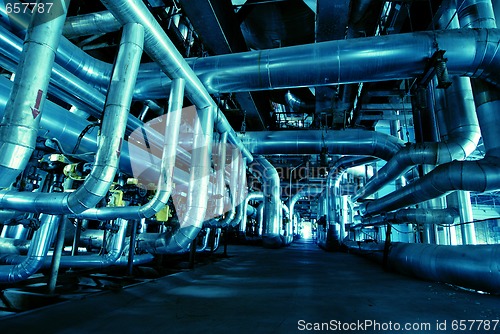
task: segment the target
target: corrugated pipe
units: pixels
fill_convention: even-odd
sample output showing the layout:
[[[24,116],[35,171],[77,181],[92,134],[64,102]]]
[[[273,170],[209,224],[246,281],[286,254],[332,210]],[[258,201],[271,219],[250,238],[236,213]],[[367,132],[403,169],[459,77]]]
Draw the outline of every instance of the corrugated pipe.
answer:
[[[248,193],[244,201],[242,210],[240,211],[244,213],[242,216],[242,220],[241,221],[239,230],[241,235],[245,235],[246,233],[247,221],[247,213],[250,206],[249,207],[249,202],[252,201],[264,201],[264,193],[262,192],[254,192],[252,193]]]
[[[102,11],[93,13],[70,17],[67,18],[63,29],[63,35],[68,38],[74,38],[84,36],[108,33],[120,30],[122,25],[116,19],[109,11]]]
[[[168,106],[168,112],[165,124],[165,132],[160,170],[156,191],[152,199],[146,204],[142,206],[114,207],[94,208],[86,210],[80,214],[75,215],[75,217],[85,219],[106,220],[119,218],[132,219],[150,218],[166,206],[172,192],[174,168],[175,164],[177,147],[182,116],[182,109],[184,93],[184,79],[175,79],[172,86]]]
[[[0,180],[0,188],[9,188],[26,166],[34,150],[42,111],[43,111],[48,88],[50,75],[55,56],[55,52],[59,43],[67,11],[68,1],[62,0],[58,5],[58,10],[40,13],[36,10],[29,26],[20,60],[14,81],[14,87],[8,100],[0,126],[0,172],[2,176]]]
[[[500,245],[475,245],[449,246],[429,244],[397,243],[391,243],[388,255],[387,268],[407,275],[416,277],[426,280],[448,283],[476,290],[499,294],[500,290]],[[354,242],[345,243],[351,251],[374,256],[381,262],[384,244],[366,244]]]
[[[187,250],[191,242],[195,239],[202,227],[207,209],[208,201],[208,192],[211,162],[211,155],[214,114],[213,110],[199,110],[199,124],[196,124],[195,128],[191,161],[189,184],[187,191],[187,196],[184,210],[178,210],[177,213],[179,217],[180,227],[173,234],[169,233],[163,233],[157,236],[153,235],[144,235],[142,244],[151,254],[160,254],[179,253]],[[178,198],[182,196],[179,193]]]
[[[220,133],[227,132],[229,141],[239,148],[244,156],[251,162],[253,158],[246,148],[244,147],[224,115],[219,109],[214,101],[196,75],[170,40],[163,29],[141,0],[102,0],[102,2],[108,9],[122,24],[131,23],[139,23],[145,27],[145,51],[159,66],[163,72],[172,79],[178,78],[182,78],[186,80],[186,95],[195,106],[200,110],[215,113],[211,117],[216,120],[215,126]]]
[[[377,226],[389,224],[403,224],[407,223],[435,225],[452,225],[456,223],[459,218],[459,212],[455,209],[451,208],[443,209],[434,209],[411,208],[407,209],[401,209],[393,212],[372,217],[362,217],[362,222],[351,227],[354,228],[369,226]]]
[[[362,215],[373,215],[384,212],[389,212],[404,207],[442,196],[452,191],[457,190],[484,192],[500,189],[500,175],[498,171],[500,167],[500,143],[498,139],[498,124],[500,124],[500,116],[497,111],[500,107],[500,99],[492,101],[483,101],[481,105],[477,103],[477,113],[481,129],[486,155],[482,160],[474,161],[455,161],[438,166],[432,171],[416,181],[379,199],[361,204],[360,211]],[[500,97],[488,96],[495,99]]]
[[[406,146],[402,149],[378,171],[374,177],[370,179],[366,185],[357,191],[356,195],[351,198],[355,201],[360,198],[366,198],[405,173],[414,166],[426,164],[433,165],[438,165],[456,160],[464,160],[474,151],[481,136],[479,125],[475,111],[475,108],[470,81],[466,78],[455,77],[451,79],[453,83],[446,91],[446,111],[442,114],[449,114],[446,118],[447,139],[441,142],[437,142],[416,143]]]
[[[404,146],[404,142],[393,136],[374,131],[363,130],[359,129],[347,129],[334,131],[308,130],[298,131],[294,130],[247,132],[241,138],[245,146],[254,154],[320,154],[325,146],[330,154],[363,155],[372,156],[387,160],[393,157]]]
[[[0,282],[8,282],[10,283],[25,280],[42,268],[44,261],[44,259],[56,235],[59,224],[61,220],[61,216],[55,216],[42,214],[40,218],[41,224],[40,228],[35,232],[30,244],[27,257],[22,257],[23,261],[18,264],[0,266]],[[8,255],[6,256],[0,257],[0,262],[4,263],[12,256]]]
[[[255,163],[251,166],[259,175],[262,181],[262,185],[264,197],[264,225],[262,237],[264,247],[273,248],[277,248],[282,246],[281,233],[280,235],[282,220],[282,211],[280,195],[280,181],[279,176],[274,166],[266,159],[262,156],[255,157]]]
[[[109,91],[101,131],[99,148],[97,152],[93,169],[82,185],[73,193],[45,193],[29,192],[23,193],[11,191],[0,192],[0,208],[39,213],[65,214],[80,213],[95,206],[107,193],[114,179],[118,166],[124,134],[138,68],[142,54],[143,28],[137,24],[130,24],[125,26],[113,76],[112,84]]]

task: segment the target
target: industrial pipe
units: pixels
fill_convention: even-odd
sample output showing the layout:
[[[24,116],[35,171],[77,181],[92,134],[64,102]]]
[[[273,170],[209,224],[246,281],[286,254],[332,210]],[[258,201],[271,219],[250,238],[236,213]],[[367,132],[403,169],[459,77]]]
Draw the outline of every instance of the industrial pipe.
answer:
[[[379,199],[361,204],[360,211],[362,215],[374,215],[379,213],[392,211],[404,207],[442,196],[452,191],[457,190],[484,192],[500,189],[500,175],[498,171],[500,164],[500,143],[498,139],[498,124],[500,124],[500,116],[496,111],[500,106],[500,100],[486,101],[476,108],[486,153],[483,159],[475,161],[455,161],[441,165],[423,177],[416,181]]]
[[[471,289],[493,293],[500,294],[500,265],[499,261],[500,245],[477,245],[449,246],[429,244],[401,243],[392,243],[388,249],[386,267],[403,274],[420,278],[425,280],[449,283]],[[344,242],[349,251],[368,256],[381,263],[384,251],[384,244],[355,242]]]
[[[247,132],[241,136],[242,142],[252,154],[320,154],[323,148],[327,148],[329,154],[362,155],[378,157],[384,160],[388,160],[394,156],[398,151],[404,147],[404,142],[395,137],[380,132],[357,129],[336,130],[338,131],[304,130],[300,131],[294,130]]]
[[[63,30],[63,35],[67,38],[74,38],[84,36],[108,33],[111,32],[118,31],[122,26],[109,11],[102,11],[93,13],[70,17],[66,19]]]
[[[252,201],[264,201],[264,193],[262,192],[251,192],[253,193],[248,193],[244,201],[242,211],[240,212],[243,212],[242,218],[239,229],[241,235],[245,235],[246,233],[247,221],[247,214],[249,206],[249,202]]]
[[[456,160],[464,160],[475,150],[481,136],[474,103],[470,81],[466,78],[454,77],[450,80],[454,83],[445,91],[446,105],[445,109],[442,113],[446,122],[447,136],[446,140],[439,142],[414,143],[406,146],[402,149],[377,172],[351,199],[355,201],[360,198],[365,198],[376,192],[381,188],[402,175],[415,165],[438,165]]]
[[[17,264],[12,264],[8,262],[12,257],[12,255],[0,256],[0,263],[9,264],[0,266],[0,282],[7,282],[11,283],[25,280],[42,268],[46,255],[56,235],[58,226],[61,220],[61,216],[48,215],[42,214],[40,218],[41,224],[40,228],[35,232],[31,241],[27,256],[23,256],[21,262]],[[13,257],[18,258],[20,256],[15,256]]]
[[[280,195],[280,181],[279,176],[275,168],[268,160],[261,156],[258,156],[255,160],[251,167],[258,173],[262,181],[262,185],[264,198],[264,225],[262,237],[264,247],[273,248],[277,248],[282,246],[281,233],[280,235],[282,220],[282,211]]]
[[[244,156],[251,162],[253,158],[241,142],[227,120],[224,114],[220,113],[218,107],[196,75],[170,40],[163,29],[142,1],[138,0],[102,0],[102,2],[109,10],[122,24],[131,23],[139,23],[145,27],[145,51],[159,66],[163,72],[172,79],[181,78],[186,79],[186,95],[197,108],[206,112],[210,112],[215,113],[211,117],[217,121],[215,126],[220,133],[227,132],[229,141],[239,148]]]
[[[0,173],[2,177],[0,181],[0,189],[10,187],[17,177],[25,168],[34,150],[42,111],[43,111],[48,88],[50,75],[56,52],[60,39],[69,4],[68,0],[62,0],[58,4],[60,8],[45,12],[35,11],[32,20],[29,25],[21,56],[14,81],[14,87],[6,106],[3,118],[0,123]]]
[[[178,208],[185,208],[177,211],[179,218],[180,226],[173,234],[169,233],[163,233],[159,235],[149,234],[143,235],[144,240],[140,243],[151,253],[156,254],[178,253],[186,251],[191,243],[195,239],[202,227],[206,212],[208,203],[208,191],[211,163],[211,155],[214,114],[213,110],[198,110],[199,117],[195,125],[193,145],[193,151],[191,161],[189,184],[187,191],[187,196],[184,200],[182,193],[177,193],[174,199],[174,205]]]
[[[442,209],[432,209],[411,208],[407,209],[402,209],[382,215],[371,217],[362,217],[362,222],[351,227],[354,228],[372,226],[378,226],[390,224],[403,224],[408,223],[434,225],[452,225],[456,223],[459,218],[459,214],[457,210],[452,208]]]
[[[106,104],[104,117],[101,129],[100,143],[92,170],[82,185],[73,193],[48,193],[29,192],[23,193],[12,191],[0,192],[0,207],[7,209],[12,209],[38,213],[66,214],[79,213],[95,206],[107,193],[114,179],[118,166],[126,123],[132,98],[132,94],[142,53],[142,46],[144,38],[142,25],[130,24],[124,27],[120,48],[113,73],[113,78]]]
[[[184,79],[175,79],[172,84],[168,107],[168,114],[166,115],[163,148],[160,170],[155,194],[149,202],[142,206],[113,207],[95,208],[89,209],[79,214],[74,217],[85,219],[106,220],[119,218],[132,219],[150,218],[166,206],[172,192],[174,168],[175,164],[177,147],[182,116],[182,109],[184,93]]]

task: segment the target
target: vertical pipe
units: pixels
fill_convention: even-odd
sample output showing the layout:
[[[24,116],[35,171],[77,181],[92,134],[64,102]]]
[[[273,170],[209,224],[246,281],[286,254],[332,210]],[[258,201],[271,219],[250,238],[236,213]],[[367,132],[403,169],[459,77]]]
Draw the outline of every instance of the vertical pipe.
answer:
[[[459,206],[460,220],[461,224],[462,242],[464,245],[469,244],[474,245],[477,243],[474,224],[473,221],[473,215],[471,202],[470,197],[470,192],[466,191],[457,191]]]
[[[59,226],[54,247],[54,252],[52,257],[48,287],[48,294],[54,294],[57,283],[58,274],[60,265],[61,258],[63,251],[64,247],[64,243],[66,228],[66,220],[64,216],[59,220]]]
[[[138,221],[137,220],[133,220],[131,226],[131,230],[129,248],[127,267],[127,275],[132,277],[133,273],[133,263],[135,252],[135,247],[137,232],[138,225]],[[144,217],[143,220],[145,220]]]
[[[81,219],[77,219],[76,221],[76,225],[73,240],[72,247],[71,256],[75,256],[78,255],[78,250],[81,233],[83,222],[83,220]]]
[[[21,56],[15,76],[14,85],[5,109],[4,116],[0,123],[0,177],[0,189],[10,187],[17,177],[25,168],[34,150],[42,112],[43,113],[52,67],[54,62],[55,54],[59,44],[70,0],[62,0],[54,4],[60,8],[54,8],[40,12],[35,10],[29,25]]]
[[[282,211],[280,195],[280,181],[279,176],[275,168],[268,160],[261,156],[259,156],[253,160],[255,160],[254,168],[260,172],[263,184],[264,204],[264,213],[265,227],[262,235],[264,247],[275,248],[281,247],[282,241],[280,233],[282,221]]]

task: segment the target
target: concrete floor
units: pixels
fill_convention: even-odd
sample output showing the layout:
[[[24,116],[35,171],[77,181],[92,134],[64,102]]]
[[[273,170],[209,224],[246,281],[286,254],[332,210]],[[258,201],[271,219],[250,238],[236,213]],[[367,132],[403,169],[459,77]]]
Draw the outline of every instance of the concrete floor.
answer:
[[[476,294],[437,283],[430,283],[383,271],[379,265],[354,255],[339,253],[326,253],[310,242],[295,242],[291,247],[275,250],[265,250],[259,247],[241,246],[229,246],[229,259],[125,289],[91,296],[0,319],[1,333],[236,333],[297,333],[316,322],[337,325],[336,320],[343,323],[375,321],[382,326],[410,323],[430,324],[430,330],[422,329],[413,333],[493,333],[486,330],[459,331],[451,329],[453,320],[500,320],[500,297]],[[366,327],[349,331],[335,330],[341,333],[390,333],[395,331]],[[442,330],[446,320],[446,331],[436,329],[438,321]],[[494,331],[500,332],[500,323]]]

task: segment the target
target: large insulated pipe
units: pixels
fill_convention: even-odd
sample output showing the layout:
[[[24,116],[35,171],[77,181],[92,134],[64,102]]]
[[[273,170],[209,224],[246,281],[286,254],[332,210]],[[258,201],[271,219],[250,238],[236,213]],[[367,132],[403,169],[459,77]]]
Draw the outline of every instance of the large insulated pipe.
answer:
[[[35,148],[37,134],[42,113],[44,109],[51,71],[67,12],[69,1],[62,0],[56,5],[61,7],[49,11],[35,12],[29,25],[20,60],[14,80],[14,86],[6,106],[3,118],[0,123],[0,172],[2,176],[0,180],[0,188],[9,188],[18,176],[25,168]]]
[[[312,185],[307,185],[302,188],[290,198],[289,205],[290,217],[293,217],[295,213],[295,206],[298,201],[303,197],[307,195],[315,195],[319,194],[323,192],[323,187],[316,187]]]
[[[486,155],[482,160],[474,161],[456,161],[441,165],[423,177],[405,187],[376,200],[361,204],[360,211],[363,215],[374,215],[383,212],[387,212],[442,196],[452,191],[457,190],[484,192],[500,189],[500,176],[498,172],[500,164],[500,142],[498,138],[498,124],[500,124],[500,116],[497,111],[500,106],[500,99],[482,104],[477,107],[477,113],[481,129]]]
[[[325,146],[330,154],[361,155],[378,157],[384,160],[388,160],[404,147],[404,142],[395,137],[378,132],[358,129],[348,129],[335,131],[308,130],[298,131],[294,130],[247,132],[241,137],[244,145],[254,154],[320,154]]]
[[[369,226],[378,226],[390,224],[403,224],[407,223],[433,225],[452,225],[456,223],[459,218],[459,214],[457,210],[452,208],[442,209],[432,209],[411,208],[407,209],[402,209],[382,215],[371,217],[363,217],[361,223],[353,226],[353,228]]]
[[[0,207],[7,209],[18,209],[26,212],[64,214],[80,213],[95,206],[107,193],[113,181],[118,168],[121,151],[133,90],[142,53],[143,37],[143,28],[138,24],[129,24],[124,27],[120,48],[113,73],[111,85],[106,103],[100,138],[100,143],[92,170],[83,183],[74,193],[22,193],[10,191],[0,193]]]
[[[217,121],[215,126],[220,133],[228,132],[228,140],[240,149],[245,157],[251,162],[253,158],[243,145],[230,125],[226,118],[222,113],[218,112],[218,108],[214,101],[196,75],[170,40],[163,29],[142,1],[138,0],[102,0],[102,2],[109,10],[122,24],[131,23],[139,23],[145,27],[145,51],[159,66],[164,73],[171,79],[182,78],[186,80],[186,95],[197,108],[200,111],[215,113],[211,117]]]
[[[23,257],[23,261],[19,264],[5,265],[0,266],[0,282],[8,282],[10,283],[25,280],[42,268],[45,257],[56,235],[59,224],[61,220],[61,216],[54,216],[42,214],[40,218],[41,224],[40,228],[35,232],[30,244],[27,257]],[[0,262],[4,263],[12,256],[8,255],[0,258]]]
[[[498,76],[500,64],[497,49],[500,33],[497,29],[459,30],[432,31],[332,41],[267,50],[263,50],[201,58],[189,62],[209,93],[238,92],[340,84],[363,82],[371,82],[412,78],[417,77],[423,73],[429,60],[435,52],[437,44],[440,50],[446,50],[447,66],[450,75],[467,76],[481,78],[498,85],[500,81]],[[159,89],[169,84],[168,79],[161,75],[155,65],[144,65],[139,81],[138,89],[147,84],[150,92],[154,93],[151,87],[155,86]]]
[[[243,201],[245,200],[247,193],[247,180],[246,176],[247,162],[246,158],[240,156],[239,165],[239,172],[238,187],[236,192],[237,196],[237,200],[236,203],[239,203],[236,208],[236,212],[235,219],[231,223],[231,227],[236,227],[242,220],[244,215],[247,214],[243,209]]]
[[[184,79],[175,79],[172,86],[168,106],[168,112],[165,123],[165,132],[160,170],[155,194],[149,202],[142,206],[113,207],[95,208],[89,209],[75,216],[79,218],[100,220],[115,219],[119,217],[126,219],[133,219],[150,218],[166,206],[172,192],[174,168],[175,164],[177,147],[182,116],[182,109],[184,93]]]
[[[67,18],[63,29],[63,35],[67,38],[73,38],[91,35],[102,34],[117,31],[122,27],[121,23],[117,21],[113,14],[108,11],[102,11],[93,13],[70,17]]]
[[[329,250],[333,250],[337,248],[345,237],[345,225],[341,218],[340,197],[341,196],[340,181],[349,168],[363,165],[374,162],[374,157],[345,156],[336,161],[330,170],[327,179],[326,190],[326,202],[327,206],[326,210],[327,222],[327,238],[325,246],[325,249]]]
[[[280,235],[282,220],[282,209],[280,195],[280,181],[279,176],[274,166],[266,159],[262,156],[255,157],[255,162],[251,167],[258,173],[262,181],[262,185],[264,197],[264,227],[262,237],[264,247],[273,248],[277,248],[282,246],[281,233]]]
[[[213,110],[199,110],[198,124],[195,124],[193,147],[190,170],[190,179],[185,200],[180,198],[183,196],[179,193],[173,201],[177,208],[185,208],[177,211],[180,223],[180,227],[172,235],[170,232],[157,235],[144,235],[142,244],[151,254],[166,254],[183,252],[187,250],[202,228],[208,204],[208,192],[211,163],[211,155],[214,114]],[[176,199],[180,202],[176,204]]]
[[[498,294],[500,290],[500,245],[475,245],[449,246],[429,244],[401,243],[391,243],[387,258],[387,268],[407,275],[416,277],[426,280],[449,283],[471,289]],[[381,262],[385,244],[377,244],[373,243],[367,244],[356,242],[345,242],[350,251],[371,257]]]
[[[247,213],[249,206],[249,202],[252,201],[264,201],[264,193],[262,192],[252,192],[247,195],[244,201],[242,211],[244,213],[240,224],[240,229],[239,227],[240,234],[244,235],[246,234],[247,220]]]
[[[406,146],[402,149],[378,171],[374,177],[352,197],[352,201],[369,196],[377,191],[385,185],[399,177],[405,173],[411,168],[416,165],[438,165],[456,160],[464,160],[474,151],[481,136],[469,79],[457,77],[452,77],[453,84],[446,90],[446,110],[443,114],[446,121],[447,135],[446,141],[438,142],[434,142],[416,143]]]

